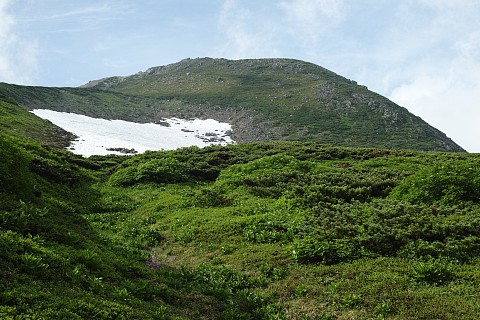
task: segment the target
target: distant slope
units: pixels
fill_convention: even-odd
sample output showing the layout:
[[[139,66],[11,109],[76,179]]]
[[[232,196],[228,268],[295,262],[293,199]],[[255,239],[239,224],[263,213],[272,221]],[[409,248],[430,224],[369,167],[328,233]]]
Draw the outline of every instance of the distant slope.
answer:
[[[80,88],[49,88],[0,85],[0,95],[6,96],[28,109],[41,108],[79,113],[97,117],[122,119],[140,122],[159,122],[165,117],[198,118],[211,118],[233,124],[235,141],[242,143],[257,141],[274,141],[279,140],[310,141],[341,146],[370,147],[443,151],[465,151],[443,133],[389,100],[352,81],[314,64],[288,59],[233,60],[203,58],[186,60],[166,66],[155,67],[128,77],[114,77],[93,81]]]

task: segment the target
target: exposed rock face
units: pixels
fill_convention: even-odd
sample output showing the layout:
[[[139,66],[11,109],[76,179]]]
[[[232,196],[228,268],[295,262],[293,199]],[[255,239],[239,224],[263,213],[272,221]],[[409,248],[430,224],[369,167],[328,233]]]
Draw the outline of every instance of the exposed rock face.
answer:
[[[119,153],[128,155],[129,154],[136,154],[139,152],[132,148],[107,148],[107,151],[112,151],[119,152]]]

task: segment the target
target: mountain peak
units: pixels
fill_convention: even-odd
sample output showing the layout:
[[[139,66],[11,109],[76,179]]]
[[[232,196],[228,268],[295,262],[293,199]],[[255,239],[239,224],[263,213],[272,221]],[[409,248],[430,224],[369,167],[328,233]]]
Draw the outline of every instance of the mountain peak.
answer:
[[[184,105],[178,106],[175,115],[190,117],[212,117],[221,121],[232,121],[237,130],[239,142],[246,142],[271,140],[311,140],[325,143],[349,146],[357,146],[452,151],[464,150],[439,131],[391,101],[350,80],[320,66],[304,61],[282,58],[231,60],[220,58],[187,58],[176,63],[154,67],[127,77],[111,77],[89,83],[87,87],[141,97],[155,98],[157,101],[176,100]],[[158,102],[157,109],[168,109]]]

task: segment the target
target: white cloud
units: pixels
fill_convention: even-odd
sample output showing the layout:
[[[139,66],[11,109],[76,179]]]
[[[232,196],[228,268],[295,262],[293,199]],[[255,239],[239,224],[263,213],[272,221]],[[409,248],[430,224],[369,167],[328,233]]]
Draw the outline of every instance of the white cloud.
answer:
[[[76,8],[71,10],[60,13],[54,14],[44,18],[48,19],[51,19],[68,18],[80,16],[88,16],[108,13],[112,11],[112,8],[105,4],[103,4],[96,6],[92,6],[80,8]]]
[[[227,39],[226,43],[219,48],[219,54],[222,56],[235,59],[244,58],[254,58],[278,56],[280,51],[277,48],[275,39],[277,32],[276,27],[266,18],[259,22],[258,16],[251,11],[246,6],[242,6],[235,0],[225,0],[222,7],[219,19],[219,25]]]
[[[294,0],[292,1],[281,1],[277,4],[284,12],[288,22],[289,31],[297,36],[306,43],[316,44],[322,34],[331,28],[342,22],[345,17],[345,6],[343,0]]]
[[[51,4],[42,10],[31,11],[36,6],[26,7],[24,14],[21,18],[21,22],[26,24],[35,25],[35,33],[54,33],[58,34],[67,33],[81,33],[97,31],[117,22],[129,18],[135,10],[135,4],[130,4],[123,1],[87,4],[95,1],[86,1],[79,3],[56,0],[52,0]],[[63,2],[55,6],[54,1]]]
[[[420,75],[411,82],[395,89],[389,98],[407,108],[412,112],[442,131],[468,151],[473,152],[480,152],[480,147],[478,121],[480,117],[480,81],[479,77],[480,71],[480,64],[468,62],[464,65],[454,64],[448,74],[428,74]],[[465,79],[478,77],[476,82],[470,82]],[[457,67],[462,69],[452,70]]]
[[[343,0],[295,0],[291,1],[280,1],[278,5],[284,10],[291,19],[306,27],[316,27],[327,24],[340,22],[344,17],[344,5]]]
[[[262,57],[277,57],[288,51],[297,51],[297,57],[316,50],[322,36],[343,21],[345,14],[344,0],[299,0],[287,1],[271,0],[253,5],[249,2],[234,0],[224,0],[219,18],[219,24],[222,31],[227,37],[226,43],[221,47],[220,54],[231,58]],[[302,48],[303,52],[293,49],[299,44]]]
[[[444,132],[469,152],[480,152],[480,130],[478,124],[480,117],[480,23],[475,13],[480,12],[480,2],[458,0],[444,1],[417,0],[410,1],[410,5],[421,5],[429,11],[431,20],[421,32],[430,38],[424,52],[412,51],[411,55],[412,62],[402,62],[411,79],[405,79],[391,91],[390,98]]]
[[[15,24],[14,17],[7,11],[10,1],[8,0],[0,0],[0,81],[21,84],[29,84],[37,66],[37,46],[35,42],[28,42],[21,39],[16,35],[13,28]]]

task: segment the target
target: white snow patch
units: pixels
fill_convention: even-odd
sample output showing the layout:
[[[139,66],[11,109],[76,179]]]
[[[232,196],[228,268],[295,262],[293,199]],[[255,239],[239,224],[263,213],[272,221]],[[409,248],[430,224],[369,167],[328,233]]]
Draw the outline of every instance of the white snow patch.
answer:
[[[234,143],[230,136],[231,130],[231,125],[227,123],[221,123],[212,119],[202,120],[198,119],[192,120],[187,120],[175,118],[163,120],[170,126],[151,123],[138,123],[119,120],[109,120],[90,117],[72,113],[60,112],[44,109],[36,109],[31,112],[78,136],[68,149],[73,152],[87,157],[93,155],[123,154],[117,151],[107,150],[113,148],[134,149],[137,153],[142,153],[148,150],[170,150],[182,147],[195,146],[202,147],[214,144],[220,144],[224,145]]]

